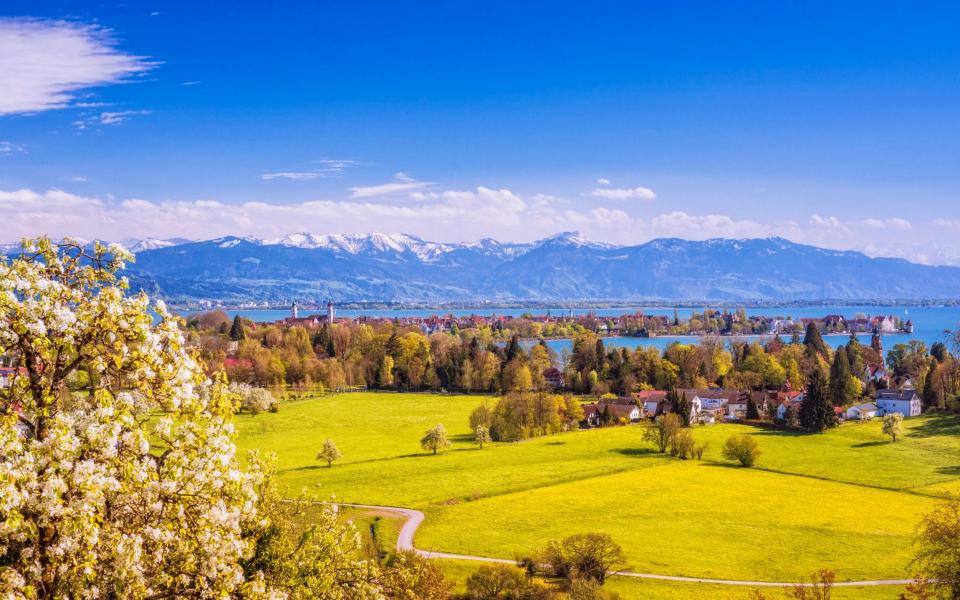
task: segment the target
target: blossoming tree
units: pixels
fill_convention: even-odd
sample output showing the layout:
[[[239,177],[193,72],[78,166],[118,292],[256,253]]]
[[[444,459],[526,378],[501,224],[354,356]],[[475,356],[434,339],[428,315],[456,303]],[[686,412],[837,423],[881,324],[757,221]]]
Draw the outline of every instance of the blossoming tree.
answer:
[[[297,539],[285,541],[271,484],[255,459],[249,471],[241,470],[235,457],[231,419],[237,405],[222,379],[200,391],[207,378],[193,351],[186,347],[176,320],[160,302],[150,305],[146,294],[126,295],[127,281],[117,275],[131,256],[122,247],[39,240],[24,242],[22,252],[11,260],[0,258],[0,353],[17,368],[9,386],[0,389],[0,596],[18,598],[121,598],[304,597],[355,598],[380,596],[373,569],[357,556],[355,537],[338,526],[331,510],[320,511],[319,525]]]

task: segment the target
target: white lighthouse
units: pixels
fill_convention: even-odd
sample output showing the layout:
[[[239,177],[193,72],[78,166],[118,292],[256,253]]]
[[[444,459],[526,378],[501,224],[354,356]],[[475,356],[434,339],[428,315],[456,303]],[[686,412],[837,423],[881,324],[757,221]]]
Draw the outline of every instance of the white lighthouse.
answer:
[[[291,316],[294,320],[298,318],[298,305],[296,301],[294,301],[291,308]]]
[[[332,325],[334,321],[335,314],[334,310],[334,306],[331,299],[327,305],[327,322]]]

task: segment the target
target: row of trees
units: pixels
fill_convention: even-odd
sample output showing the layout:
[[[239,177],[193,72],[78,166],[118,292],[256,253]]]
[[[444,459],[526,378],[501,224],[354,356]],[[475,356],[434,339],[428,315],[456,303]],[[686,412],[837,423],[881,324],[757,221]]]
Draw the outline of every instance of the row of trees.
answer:
[[[485,402],[472,411],[469,420],[471,430],[476,431],[481,427],[493,441],[516,441],[578,428],[578,424],[585,417],[580,403],[574,397],[540,392],[511,392],[499,398],[492,408]]]
[[[606,348],[603,337],[584,329],[574,334],[571,351],[559,357],[543,342],[525,348],[517,335],[502,343],[491,328],[465,329],[425,336],[418,329],[385,323],[371,325],[351,323],[310,327],[276,324],[256,327],[238,317],[231,321],[220,311],[191,318],[189,334],[212,369],[224,368],[232,380],[260,385],[321,385],[328,388],[356,386],[391,389],[438,389],[497,392],[548,390],[554,382],[548,381],[543,372],[559,364],[566,389],[575,393],[624,395],[643,389],[700,388],[717,386],[745,391],[788,387],[801,390],[816,370],[827,375],[831,403],[845,407],[888,383],[885,379],[872,376],[868,367],[887,365],[890,383],[899,384],[910,379],[928,407],[945,408],[956,406],[960,385],[960,364],[942,342],[928,349],[921,341],[895,345],[883,360],[880,338],[865,346],[855,336],[835,350],[825,343],[817,327],[811,323],[802,339],[798,335],[788,343],[776,336],[762,343],[703,338],[696,344],[673,343],[662,352],[652,347]]]

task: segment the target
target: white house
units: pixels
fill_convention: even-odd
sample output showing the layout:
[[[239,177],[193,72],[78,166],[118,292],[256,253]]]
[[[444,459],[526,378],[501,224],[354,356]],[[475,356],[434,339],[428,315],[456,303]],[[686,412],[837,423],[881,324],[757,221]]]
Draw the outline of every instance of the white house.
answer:
[[[846,412],[845,417],[850,420],[869,420],[879,415],[880,411],[879,407],[874,403],[862,403],[848,408]]]
[[[0,388],[8,387],[11,385],[16,372],[15,368],[5,367],[0,367]]]
[[[906,417],[920,416],[922,410],[921,401],[919,396],[914,389],[903,389],[901,390],[882,390],[877,393],[876,403],[881,415],[893,413],[899,413]]]

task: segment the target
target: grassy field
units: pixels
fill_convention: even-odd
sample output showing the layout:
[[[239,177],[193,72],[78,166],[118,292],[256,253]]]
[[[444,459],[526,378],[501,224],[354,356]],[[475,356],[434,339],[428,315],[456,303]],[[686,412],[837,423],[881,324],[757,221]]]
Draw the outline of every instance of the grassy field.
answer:
[[[822,566],[836,569],[839,579],[903,578],[911,555],[910,542],[916,515],[929,509],[939,494],[960,491],[960,418],[909,418],[905,438],[893,444],[881,435],[879,422],[848,424],[820,435],[803,435],[736,425],[718,425],[694,429],[695,438],[710,444],[702,463],[680,461],[653,453],[641,440],[642,428],[632,426],[583,431],[478,449],[472,444],[467,418],[482,397],[356,393],[285,404],[280,413],[238,416],[239,449],[257,448],[278,452],[281,483],[291,496],[305,488],[322,497],[335,497],[341,501],[407,506],[421,509],[428,515],[417,536],[418,547],[486,556],[507,556],[534,551],[547,540],[582,531],[607,531],[622,544],[634,569],[665,574],[765,580],[797,579]],[[764,453],[756,470],[737,469],[719,456],[724,439],[735,432],[755,435]],[[419,450],[419,437],[436,422],[443,422],[455,444],[450,450],[433,457]],[[329,469],[313,460],[326,436],[335,440],[345,458]],[[630,597],[674,597],[634,591],[685,587],[674,583],[625,582]]]

